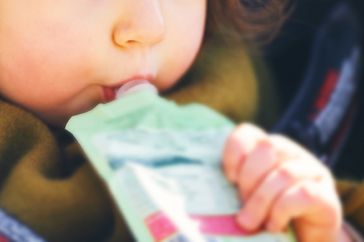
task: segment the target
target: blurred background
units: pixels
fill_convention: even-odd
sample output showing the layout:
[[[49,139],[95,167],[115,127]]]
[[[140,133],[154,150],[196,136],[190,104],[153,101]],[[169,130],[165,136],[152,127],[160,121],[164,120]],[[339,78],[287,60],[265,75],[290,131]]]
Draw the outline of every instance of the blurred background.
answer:
[[[364,0],[297,0],[294,4],[292,11],[277,38],[265,48],[264,53],[273,74],[279,86],[281,102],[286,109],[299,91],[299,87],[307,72],[311,60],[312,50],[319,27],[333,8],[341,1],[351,6],[352,14],[358,18],[359,30],[364,30]],[[364,128],[363,115],[364,117],[363,88],[363,77],[362,73],[359,77],[358,109],[344,145],[332,169],[337,176],[341,177],[361,179],[364,177]],[[364,70],[362,61],[359,68]],[[361,37],[362,47],[364,44]],[[357,33],[361,36],[363,33]]]

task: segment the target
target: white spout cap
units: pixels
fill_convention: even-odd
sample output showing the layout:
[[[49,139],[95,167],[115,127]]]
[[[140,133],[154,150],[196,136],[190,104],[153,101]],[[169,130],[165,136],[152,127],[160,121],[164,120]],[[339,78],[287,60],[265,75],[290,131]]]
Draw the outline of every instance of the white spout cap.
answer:
[[[142,90],[147,90],[156,94],[158,93],[158,92],[157,88],[148,81],[146,80],[136,80],[128,82],[118,89],[116,93],[116,98],[120,98],[130,93],[131,93]]]

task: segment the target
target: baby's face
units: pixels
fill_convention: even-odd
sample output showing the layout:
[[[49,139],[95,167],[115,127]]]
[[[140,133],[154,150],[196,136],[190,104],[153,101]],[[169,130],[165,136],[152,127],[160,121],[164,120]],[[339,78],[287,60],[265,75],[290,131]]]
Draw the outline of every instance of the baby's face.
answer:
[[[89,110],[99,103],[107,102],[113,99],[115,90],[129,80],[138,79],[148,79],[161,90],[167,89],[175,84],[191,65],[199,49],[203,37],[207,0],[0,0],[0,95],[31,111],[50,123],[64,125],[71,116]]]

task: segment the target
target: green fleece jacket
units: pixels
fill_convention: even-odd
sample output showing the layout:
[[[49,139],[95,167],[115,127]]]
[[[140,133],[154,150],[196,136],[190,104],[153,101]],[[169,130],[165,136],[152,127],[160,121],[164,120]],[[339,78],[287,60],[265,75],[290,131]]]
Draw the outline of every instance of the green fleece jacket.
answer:
[[[122,218],[115,209],[112,198],[106,188],[69,134],[62,129],[51,128],[29,112],[5,101],[0,101],[0,208],[4,209],[26,224],[50,242],[58,242],[129,241],[130,237]],[[266,127],[275,120],[276,109],[274,105],[276,100],[272,95],[273,86],[254,74],[254,66],[248,56],[240,47],[226,46],[225,42],[215,42],[205,46],[191,71],[193,75],[188,74],[174,90],[163,95],[180,103],[197,102],[203,103],[221,112],[237,122],[247,121],[256,122]],[[364,191],[364,185],[346,182],[339,186],[348,218],[364,229]]]

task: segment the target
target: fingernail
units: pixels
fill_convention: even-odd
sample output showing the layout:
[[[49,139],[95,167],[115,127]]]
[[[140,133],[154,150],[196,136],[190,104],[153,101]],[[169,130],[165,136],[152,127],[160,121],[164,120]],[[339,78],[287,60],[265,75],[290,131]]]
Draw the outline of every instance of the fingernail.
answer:
[[[238,163],[239,147],[236,142],[230,142],[230,144],[228,144],[228,149],[226,155],[226,163],[231,165],[227,171],[227,177],[230,182],[235,183],[237,180],[238,173],[237,175]]]
[[[233,184],[234,184],[233,180],[232,179],[232,174],[231,174],[232,172],[230,168],[225,164],[223,164],[231,161],[227,159],[229,158],[224,158],[223,162],[222,167],[225,177],[227,180],[229,182]]]
[[[251,216],[247,213],[241,212],[238,216],[238,223],[245,229],[249,230],[253,229],[253,220]]]
[[[235,178],[233,173],[233,169],[232,169],[226,165],[224,164],[226,166],[222,167],[224,168],[224,172],[227,179],[230,183],[234,183],[234,178]],[[231,164],[232,160],[231,160],[230,156],[225,158],[224,163]]]
[[[258,143],[257,148],[260,154],[265,156],[269,155],[270,157],[273,153],[272,145],[268,142],[266,141],[262,141]]]
[[[237,179],[237,175],[235,171],[231,171],[229,172],[227,177],[230,182],[234,184],[236,183]]]
[[[271,222],[269,222],[266,227],[266,229],[270,232],[278,232],[279,230],[275,223]]]

